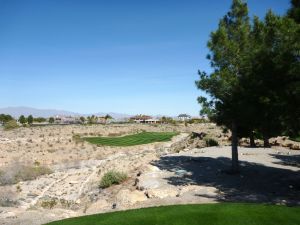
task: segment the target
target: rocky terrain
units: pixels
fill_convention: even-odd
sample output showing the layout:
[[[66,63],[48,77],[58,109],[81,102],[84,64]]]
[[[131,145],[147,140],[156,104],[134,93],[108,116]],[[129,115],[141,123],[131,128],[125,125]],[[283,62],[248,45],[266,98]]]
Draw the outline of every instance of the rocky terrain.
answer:
[[[207,203],[221,201],[253,201],[270,202],[278,204],[299,204],[300,200],[299,154],[298,150],[290,150],[298,144],[285,139],[280,137],[271,141],[275,145],[272,149],[256,148],[240,148],[240,154],[242,173],[235,177],[225,172],[230,167],[230,159],[229,134],[223,134],[222,129],[210,123],[205,124],[175,125],[148,125],[136,124],[83,126],[79,125],[20,128],[12,131],[1,131],[0,136],[0,174],[5,185],[0,186],[0,224],[41,224],[51,221],[76,216],[110,211],[169,204],[196,203]],[[145,145],[126,147],[119,147],[97,146],[78,140],[73,136],[117,136],[141,132],[142,131],[176,131],[181,132],[169,142],[155,143]],[[99,188],[99,183],[103,175],[110,170],[120,171],[127,174],[128,178],[124,183],[104,189]],[[9,183],[10,175],[26,171],[36,170],[42,171],[43,175],[36,176],[29,180]],[[205,137],[217,140],[220,145],[215,147],[206,147]],[[247,140],[240,144],[245,144]]]

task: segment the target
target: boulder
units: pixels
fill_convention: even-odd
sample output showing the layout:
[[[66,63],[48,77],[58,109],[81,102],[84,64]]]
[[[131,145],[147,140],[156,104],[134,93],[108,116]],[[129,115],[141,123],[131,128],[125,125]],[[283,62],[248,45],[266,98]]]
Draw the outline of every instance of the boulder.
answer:
[[[143,192],[137,190],[131,191],[127,189],[126,189],[119,191],[119,192],[116,197],[118,204],[123,206],[132,205],[133,205],[138,202],[146,201],[147,199],[147,198]]]
[[[290,148],[293,150],[300,150],[300,144],[293,144]]]
[[[173,188],[169,187],[171,188],[157,189],[159,188],[155,189],[151,189],[146,191],[145,194],[146,194],[148,198],[160,198],[160,199],[168,197],[176,197],[178,194],[178,190],[175,188]]]
[[[101,212],[104,210],[110,209],[111,208],[111,204],[109,204],[106,200],[102,199],[101,199],[96,202],[92,204],[91,205],[87,210],[86,213],[91,214],[93,214]]]
[[[181,190],[181,194],[183,194],[187,192],[193,192],[195,194],[200,195],[204,197],[206,196],[209,197],[216,197],[218,194],[218,189],[217,189],[214,187],[205,186],[191,185],[187,185],[189,186],[184,186]]]

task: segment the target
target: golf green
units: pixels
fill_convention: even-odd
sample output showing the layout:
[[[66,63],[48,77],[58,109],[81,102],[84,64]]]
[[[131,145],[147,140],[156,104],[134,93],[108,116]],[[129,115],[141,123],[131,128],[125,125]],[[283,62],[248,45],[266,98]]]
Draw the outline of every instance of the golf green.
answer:
[[[271,205],[255,204],[220,203],[216,204],[188,205],[182,205],[159,207],[147,208],[109,213],[86,216],[49,223],[49,225],[300,225],[300,207],[292,207]]]
[[[90,143],[99,145],[114,146],[129,146],[145,144],[156,142],[159,142],[170,141],[172,137],[178,134],[179,133],[173,132],[143,132],[141,133],[118,137],[88,137],[82,138],[85,140]]]

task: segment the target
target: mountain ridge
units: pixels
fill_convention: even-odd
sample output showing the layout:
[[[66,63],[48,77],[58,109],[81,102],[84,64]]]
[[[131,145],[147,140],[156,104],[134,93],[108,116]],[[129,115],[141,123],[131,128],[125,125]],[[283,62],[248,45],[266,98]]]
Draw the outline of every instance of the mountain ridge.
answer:
[[[103,116],[107,114],[111,115],[112,117],[117,119],[120,118],[125,118],[133,116],[131,115],[125,114],[112,112],[108,112],[88,113],[87,114],[83,113],[79,113],[65,110],[51,109],[41,109],[30,107],[21,106],[19,107],[8,107],[0,108],[0,114],[8,114],[16,118],[17,118],[21,115],[22,115],[26,116],[31,115],[35,117],[49,117],[58,115],[71,116],[91,116],[89,115]]]

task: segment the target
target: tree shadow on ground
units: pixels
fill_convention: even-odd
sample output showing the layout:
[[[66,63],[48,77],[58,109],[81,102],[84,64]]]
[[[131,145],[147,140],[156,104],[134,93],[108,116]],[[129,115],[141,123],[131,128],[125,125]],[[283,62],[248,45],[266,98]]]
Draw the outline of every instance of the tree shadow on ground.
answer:
[[[286,166],[290,166],[300,168],[300,155],[283,155],[269,154],[273,157],[281,161],[277,162],[273,162],[276,164],[278,164]]]
[[[241,173],[237,175],[231,175],[225,172],[231,165],[231,159],[223,157],[216,158],[204,157],[174,156],[166,156],[159,159],[151,164],[163,170],[172,171],[174,172],[179,171],[186,171],[187,173],[182,176],[174,174],[175,176],[167,177],[168,183],[176,186],[193,185],[211,186],[218,189],[219,193],[217,199],[221,201],[263,202],[272,203],[280,203],[294,205],[300,205],[300,173],[293,170],[271,167],[260,164],[243,161],[240,162],[241,169]]]

